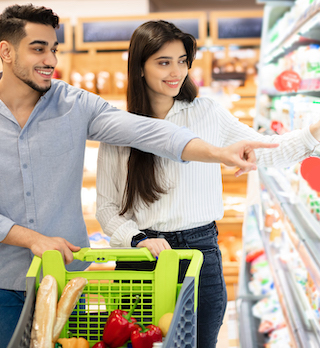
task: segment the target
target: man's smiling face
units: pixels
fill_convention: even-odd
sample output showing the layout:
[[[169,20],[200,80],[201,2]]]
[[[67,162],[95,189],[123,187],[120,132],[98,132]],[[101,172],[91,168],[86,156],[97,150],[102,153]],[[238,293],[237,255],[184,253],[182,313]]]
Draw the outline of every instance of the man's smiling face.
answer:
[[[25,27],[26,35],[15,48],[14,59],[12,69],[13,74],[20,80],[33,89],[38,92],[43,93],[49,90],[51,86],[51,80],[54,69],[57,63],[56,53],[58,44],[55,30],[52,26],[32,23],[28,22]]]

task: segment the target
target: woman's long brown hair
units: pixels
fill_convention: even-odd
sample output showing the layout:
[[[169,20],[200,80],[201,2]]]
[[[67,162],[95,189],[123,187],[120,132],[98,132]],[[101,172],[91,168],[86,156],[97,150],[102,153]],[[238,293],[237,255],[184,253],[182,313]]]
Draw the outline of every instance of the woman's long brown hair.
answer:
[[[165,21],[160,20],[158,21],[150,21],[143,24],[136,29],[131,38],[129,49],[128,64],[128,80],[127,101],[128,111],[140,115],[148,117],[156,117],[151,105],[147,92],[145,79],[142,76],[144,65],[148,58],[157,52],[165,43],[180,40],[184,45],[186,51],[188,68],[190,69],[196,53],[196,39],[191,35],[183,32],[173,24]],[[142,202],[147,206],[159,199],[162,194],[166,193],[166,189],[163,185],[163,181],[159,179],[160,165],[159,158],[155,155],[132,148],[128,162],[128,173],[127,177],[126,190],[124,194],[122,208],[120,214],[123,214],[129,210],[133,209],[138,202]],[[174,99],[178,100],[193,101],[197,94],[197,87],[187,74],[187,76],[178,94]]]

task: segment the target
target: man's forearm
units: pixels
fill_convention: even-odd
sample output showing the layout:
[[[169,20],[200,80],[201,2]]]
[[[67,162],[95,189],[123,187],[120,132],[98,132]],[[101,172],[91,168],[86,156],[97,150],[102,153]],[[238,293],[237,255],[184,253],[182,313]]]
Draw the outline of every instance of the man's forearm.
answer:
[[[188,143],[183,150],[181,158],[185,161],[198,161],[210,163],[223,163],[229,166],[236,166],[240,169],[236,174],[236,176],[240,175],[251,170],[256,170],[256,159],[254,150],[258,148],[273,148],[278,146],[278,144],[266,143],[256,141],[242,140],[226,147],[216,147],[198,138],[194,138]]]
[[[1,243],[7,244],[30,249],[34,255],[41,257],[43,253],[47,250],[57,250],[61,252],[65,264],[70,264],[73,260],[73,256],[72,252],[80,251],[80,247],[76,246],[69,242],[65,239],[60,237],[49,237],[35,231],[18,225],[14,225],[11,229],[6,237]]]
[[[33,245],[38,238],[39,240],[39,233],[30,229],[18,225],[14,225],[9,232],[5,238],[0,242],[2,243],[31,249],[32,243]]]
[[[188,142],[184,149],[182,153],[181,159],[185,161],[196,161],[212,163],[221,163],[220,153],[221,155],[221,148],[212,145],[206,142],[199,138],[195,138]]]

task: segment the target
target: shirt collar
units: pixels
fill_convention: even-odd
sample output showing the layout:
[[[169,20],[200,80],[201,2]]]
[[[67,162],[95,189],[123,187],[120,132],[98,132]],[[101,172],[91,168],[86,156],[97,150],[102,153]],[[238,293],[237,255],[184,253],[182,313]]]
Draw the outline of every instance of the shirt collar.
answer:
[[[57,80],[53,79],[51,81],[51,85],[50,89],[46,92],[42,94],[41,98],[46,99],[50,97],[53,92],[54,88],[55,90],[55,85],[57,82]]]
[[[167,120],[169,118],[175,115],[176,114],[180,113],[181,111],[185,109],[192,108],[194,104],[195,103],[191,102],[175,100],[175,101],[172,107],[169,111],[165,119]]]

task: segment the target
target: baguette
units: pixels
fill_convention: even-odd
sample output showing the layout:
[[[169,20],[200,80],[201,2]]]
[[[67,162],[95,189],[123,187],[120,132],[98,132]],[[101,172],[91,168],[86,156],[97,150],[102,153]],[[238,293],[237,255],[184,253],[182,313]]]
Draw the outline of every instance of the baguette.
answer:
[[[73,279],[69,281],[65,287],[58,303],[56,316],[56,320],[53,331],[53,342],[55,343],[58,339],[63,328],[69,318],[77,303],[82,293],[84,288],[88,282],[86,278],[79,277]]]
[[[58,289],[56,279],[50,275],[46,275],[41,282],[37,293],[34,316],[31,334],[31,348],[50,348],[54,347],[52,338],[53,336],[53,329],[56,317],[57,304],[58,294]]]

